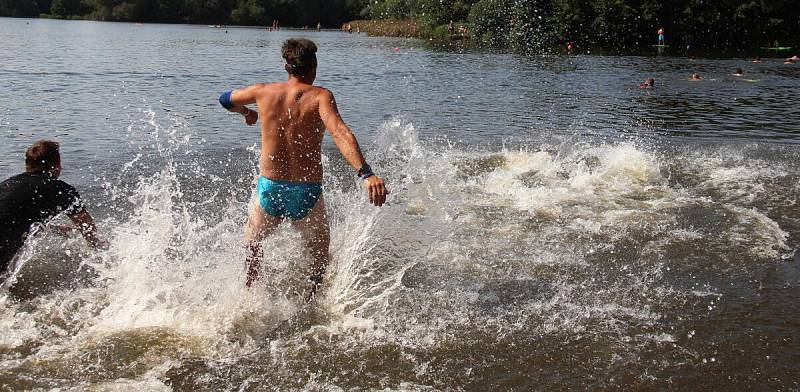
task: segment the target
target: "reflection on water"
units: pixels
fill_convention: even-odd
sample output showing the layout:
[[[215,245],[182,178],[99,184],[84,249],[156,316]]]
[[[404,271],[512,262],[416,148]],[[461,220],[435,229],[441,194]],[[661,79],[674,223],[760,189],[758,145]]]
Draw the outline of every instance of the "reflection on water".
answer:
[[[39,235],[28,244],[15,284],[0,295],[0,384],[12,389],[340,390],[659,389],[797,389],[800,264],[792,259],[800,231],[800,164],[795,127],[799,115],[785,86],[796,86],[797,74],[775,63],[747,65],[754,83],[728,75],[745,61],[592,56],[519,58],[510,55],[433,53],[413,41],[308,33],[320,43],[321,83],[333,88],[346,120],[355,125],[373,167],[388,180],[394,195],[383,209],[368,208],[348,168],[329,143],[325,149],[325,190],[332,228],[330,277],[317,304],[304,307],[296,290],[306,275],[308,257],[290,226],[266,240],[265,283],[245,290],[241,233],[255,175],[257,129],[238,124],[215,105],[216,93],[231,86],[283,78],[277,47],[289,33],[212,29],[196,26],[143,26],[95,23],[0,19],[0,43],[17,55],[17,61],[0,65],[0,80],[14,91],[29,91],[29,100],[0,94],[11,105],[0,108],[0,166],[3,177],[16,173],[23,148],[37,137],[55,137],[64,143],[65,174],[88,198],[112,247],[106,252],[91,252],[80,239]],[[648,75],[656,78],[657,88],[643,91],[635,86]],[[697,68],[707,79],[698,84],[687,79]]]

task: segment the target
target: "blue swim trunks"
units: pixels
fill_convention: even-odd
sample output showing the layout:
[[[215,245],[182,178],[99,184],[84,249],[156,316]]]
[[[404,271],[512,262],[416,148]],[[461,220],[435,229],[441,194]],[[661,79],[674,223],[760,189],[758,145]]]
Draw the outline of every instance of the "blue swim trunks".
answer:
[[[293,220],[300,220],[306,217],[316,204],[322,193],[322,188],[320,183],[304,183],[273,180],[260,176],[258,179],[258,193],[260,205],[265,212],[274,217],[289,218]]]

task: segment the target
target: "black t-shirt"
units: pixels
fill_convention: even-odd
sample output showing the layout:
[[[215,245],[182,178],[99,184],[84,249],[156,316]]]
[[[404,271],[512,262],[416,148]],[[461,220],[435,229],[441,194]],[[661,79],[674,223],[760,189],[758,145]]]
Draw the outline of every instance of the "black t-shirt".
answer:
[[[35,222],[45,223],[56,215],[62,212],[72,215],[86,210],[76,189],[63,181],[53,178],[46,174],[23,173],[10,178],[0,183],[0,273],[4,272],[6,265],[17,251],[24,243],[25,235]]]

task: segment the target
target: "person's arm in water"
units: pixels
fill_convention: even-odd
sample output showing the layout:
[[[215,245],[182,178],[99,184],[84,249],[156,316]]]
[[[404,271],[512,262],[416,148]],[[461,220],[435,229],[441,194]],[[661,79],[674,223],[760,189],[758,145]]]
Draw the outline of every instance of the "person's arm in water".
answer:
[[[86,210],[84,210],[75,214],[68,215],[70,219],[81,233],[84,238],[91,247],[96,248],[100,247],[102,248],[107,246],[107,242],[102,240],[97,237],[96,232],[97,230],[92,217]]]
[[[356,139],[352,132],[342,119],[339,113],[333,94],[329,90],[324,90],[320,98],[319,109],[319,113],[324,124],[331,135],[337,147],[347,161],[354,169],[358,170],[358,174],[365,182],[365,186],[368,192],[370,202],[376,206],[380,206],[384,204],[388,193],[383,180],[372,172],[370,167],[367,165]]]
[[[221,94],[219,100],[220,104],[229,111],[241,114],[245,117],[245,121],[247,125],[254,125],[258,119],[258,112],[247,107],[246,105],[256,103],[257,95],[260,85],[254,85],[244,89],[238,90],[227,91]]]

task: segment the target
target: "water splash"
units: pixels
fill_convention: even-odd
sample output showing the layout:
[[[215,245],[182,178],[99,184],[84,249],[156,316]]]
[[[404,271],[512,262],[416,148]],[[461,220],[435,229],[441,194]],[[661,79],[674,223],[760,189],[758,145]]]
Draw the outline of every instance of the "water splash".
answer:
[[[680,162],[694,159],[693,152],[667,153],[660,147],[628,141],[530,144],[488,152],[445,143],[421,142],[413,125],[401,119],[386,121],[367,150],[375,171],[386,178],[393,195],[381,209],[370,207],[357,181],[339,175],[334,151],[325,151],[325,191],[332,232],[332,264],[317,305],[303,307],[298,288],[306,277],[309,259],[298,234],[287,225],[265,240],[264,283],[245,290],[242,233],[255,175],[255,150],[211,155],[185,122],[144,110],[131,122],[131,156],[118,177],[100,178],[115,213],[99,223],[112,245],[106,252],[88,252],[80,239],[48,239],[31,244],[27,267],[33,273],[72,258],[86,270],[77,284],[18,301],[4,296],[0,315],[0,381],[24,388],[71,387],[86,385],[192,388],[235,389],[245,385],[279,385],[286,388],[345,387],[365,385],[422,390],[469,383],[483,367],[492,366],[475,351],[512,361],[529,361],[537,355],[554,355],[559,344],[582,344],[601,354],[585,360],[618,372],[658,346],[666,363],[681,363],[698,355],[680,331],[687,317],[704,318],[724,299],[712,284],[693,279],[704,258],[739,254],[742,259],[724,259],[728,266],[772,262],[789,247],[790,238],[773,212],[735,191],[780,186],[775,178],[791,178],[792,172],[774,164],[769,171],[726,171],[731,162],[713,153],[686,169]],[[514,345],[535,348],[507,358]],[[757,167],[747,156],[737,157],[744,167]],[[731,190],[730,197],[715,197],[721,188]],[[360,368],[367,370],[357,376],[342,369]],[[554,360],[567,371],[568,360]],[[789,199],[797,187],[785,186]],[[390,372],[379,361],[394,363]]]

